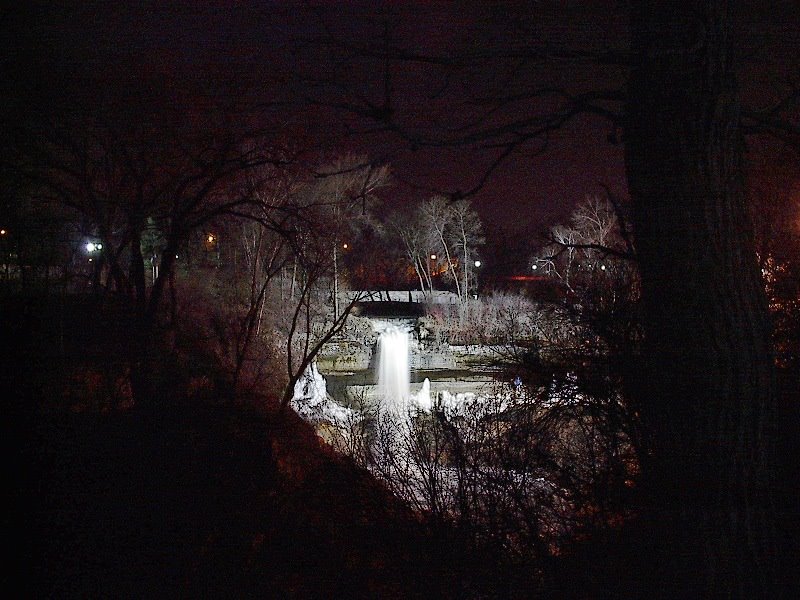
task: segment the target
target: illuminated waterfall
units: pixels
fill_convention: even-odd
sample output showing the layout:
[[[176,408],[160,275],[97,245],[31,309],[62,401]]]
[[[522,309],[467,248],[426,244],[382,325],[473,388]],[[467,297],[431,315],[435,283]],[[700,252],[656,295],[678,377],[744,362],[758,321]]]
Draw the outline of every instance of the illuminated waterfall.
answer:
[[[407,327],[382,322],[375,330],[379,332],[378,347],[379,356],[378,369],[378,390],[384,410],[403,417],[407,414],[410,395],[409,332]]]

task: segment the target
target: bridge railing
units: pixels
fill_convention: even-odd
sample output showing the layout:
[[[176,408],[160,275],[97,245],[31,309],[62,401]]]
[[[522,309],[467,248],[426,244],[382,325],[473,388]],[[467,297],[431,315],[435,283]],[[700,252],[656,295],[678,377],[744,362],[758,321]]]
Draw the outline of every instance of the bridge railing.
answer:
[[[458,296],[454,293],[449,291],[437,291],[425,293],[419,290],[349,290],[339,292],[339,297],[340,303],[348,303],[356,299],[361,302],[367,302],[371,301],[382,302],[407,302],[441,304],[457,304],[459,300]]]

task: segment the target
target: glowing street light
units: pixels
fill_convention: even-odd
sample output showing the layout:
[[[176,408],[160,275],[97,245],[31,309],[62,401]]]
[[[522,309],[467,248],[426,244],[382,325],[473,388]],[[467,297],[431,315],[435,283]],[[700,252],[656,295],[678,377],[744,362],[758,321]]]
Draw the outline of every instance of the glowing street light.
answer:
[[[210,253],[213,252],[219,252],[219,236],[212,232],[207,232],[203,238],[203,244],[206,251]]]
[[[474,262],[474,266],[477,268],[480,268],[482,264],[480,260],[475,260]]]
[[[91,253],[97,251],[99,251],[103,249],[102,243],[88,242],[87,242],[85,246],[87,252]]]
[[[536,264],[532,265],[532,270],[536,271],[537,269],[538,271],[538,266],[539,265]]]
[[[437,255],[435,254],[431,254],[430,257],[431,260],[435,260],[437,259]]]

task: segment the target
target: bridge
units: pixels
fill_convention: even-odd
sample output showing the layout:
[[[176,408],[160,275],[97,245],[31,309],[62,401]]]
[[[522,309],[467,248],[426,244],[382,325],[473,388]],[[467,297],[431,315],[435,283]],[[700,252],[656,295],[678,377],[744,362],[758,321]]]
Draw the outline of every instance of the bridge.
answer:
[[[454,292],[448,291],[443,291],[423,292],[419,290],[350,290],[339,292],[339,305],[346,305],[355,299],[359,302],[390,302],[413,303],[448,304],[453,305],[459,303],[459,298]]]
[[[346,306],[355,300],[354,314],[367,317],[380,318],[415,318],[425,314],[425,306],[433,304],[441,306],[458,304],[459,298],[455,293],[447,291],[437,291],[424,293],[419,290],[351,290],[338,293],[338,303],[340,307]]]

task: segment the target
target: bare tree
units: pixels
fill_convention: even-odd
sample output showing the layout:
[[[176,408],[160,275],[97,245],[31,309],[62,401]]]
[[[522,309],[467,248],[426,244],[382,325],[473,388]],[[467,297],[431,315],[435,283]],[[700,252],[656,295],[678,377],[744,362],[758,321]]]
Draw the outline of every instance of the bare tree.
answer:
[[[422,291],[433,289],[433,278],[441,268],[445,276],[455,285],[457,295],[462,304],[468,299],[473,279],[471,275],[478,249],[484,242],[480,219],[468,200],[452,202],[443,196],[434,196],[394,214],[390,219],[395,231],[405,247],[407,257],[418,277]]]
[[[146,123],[125,130],[119,129],[102,118],[65,117],[57,124],[44,121],[35,129],[16,132],[29,137],[17,147],[12,164],[19,174],[38,185],[46,197],[74,211],[76,217],[91,224],[93,238],[103,245],[100,261],[108,267],[107,285],[130,300],[136,321],[135,338],[129,346],[133,394],[143,403],[153,398],[148,372],[153,368],[150,345],[168,284],[172,277],[178,255],[191,234],[216,217],[249,200],[235,193],[238,180],[249,170],[268,164],[285,164],[287,155],[269,142],[263,130],[239,128],[199,133],[171,125],[162,127]],[[151,259],[142,252],[149,224],[157,224],[161,236],[158,274],[148,286],[146,265]]]
[[[313,362],[323,346],[342,330],[353,307],[363,299],[361,294],[354,294],[343,308],[339,305],[338,290],[339,267],[338,251],[343,239],[350,239],[353,244],[358,231],[355,222],[361,218],[368,223],[366,207],[375,200],[375,191],[387,184],[388,168],[375,166],[364,160],[349,157],[317,170],[313,177],[298,180],[292,187],[287,200],[278,206],[268,204],[262,205],[263,214],[259,218],[277,231],[287,243],[292,258],[293,284],[296,289],[281,310],[286,320],[280,335],[285,336],[286,369],[287,383],[281,401],[281,407],[285,408],[291,401],[295,385]],[[332,287],[334,301],[328,302]]]
[[[390,217],[390,223],[400,239],[405,250],[405,255],[418,278],[421,292],[433,291],[433,271],[434,261],[431,257],[431,253],[436,244],[430,228],[424,218],[422,212],[416,204],[411,204],[401,210],[394,212]]]
[[[295,248],[296,258],[302,271],[299,284],[299,296],[293,302],[290,308],[288,328],[285,332],[286,370],[288,381],[283,394],[280,405],[282,409],[286,408],[293,397],[295,385],[310,366],[325,344],[342,330],[353,308],[363,297],[359,294],[355,295],[337,316],[333,316],[328,312],[326,299],[319,295],[323,288],[322,283],[329,281],[331,265],[328,245],[323,243],[321,246],[310,240],[305,241]]]
[[[619,497],[635,472],[636,462],[626,435],[613,424],[622,408],[617,396],[606,389],[583,390],[574,381],[559,380],[539,389],[532,387],[498,387],[486,396],[456,399],[446,394],[435,401],[431,412],[411,409],[406,420],[379,414],[370,416],[374,424],[370,438],[371,454],[359,454],[365,465],[413,508],[437,522],[450,523],[482,545],[509,556],[544,558],[564,550],[574,532],[607,526],[624,509]]]
[[[630,380],[651,443],[641,481],[650,494],[647,507],[662,525],[654,537],[657,566],[649,581],[672,581],[675,585],[649,591],[661,596],[722,594],[734,597],[768,597],[778,584],[776,538],[769,483],[775,467],[771,447],[774,436],[775,378],[766,301],[758,270],[743,183],[742,134],[768,130],[785,141],[796,142],[798,96],[795,88],[764,112],[741,107],[733,33],[738,4],[707,0],[688,10],[675,10],[673,3],[657,1],[630,4],[620,48],[597,39],[558,40],[536,21],[549,15],[533,8],[516,11],[503,44],[449,48],[439,53],[402,45],[391,39],[333,43],[340,55],[372,58],[384,77],[372,95],[360,94],[339,106],[407,139],[415,147],[469,146],[495,155],[470,193],[483,187],[498,165],[521,152],[546,152],[553,133],[587,114],[607,120],[610,140],[622,140],[642,284],[646,369]],[[440,74],[445,85],[429,95],[431,116],[416,128],[393,82],[411,69]],[[447,94],[458,80],[460,91],[474,83],[475,93],[462,103]],[[557,78],[569,64],[577,79],[567,84]]]
[[[455,251],[459,256],[459,270],[461,274],[462,302],[467,305],[471,291],[475,288],[473,269],[477,267],[479,247],[485,243],[482,224],[480,218],[467,199],[463,199],[453,202],[450,207],[451,216],[451,230],[450,239]]]
[[[435,241],[438,252],[442,256],[439,262],[443,263],[444,269],[456,286],[456,295],[462,299],[461,286],[456,269],[456,259],[451,250],[450,237],[449,233],[452,227],[453,214],[448,199],[443,196],[434,196],[421,203],[420,210],[423,222],[430,228],[431,235]]]
[[[638,296],[638,279],[633,240],[626,219],[618,202],[612,202],[611,197],[588,196],[573,209],[568,225],[555,225],[550,231],[549,243],[532,258],[532,263],[539,271],[554,277],[572,294],[584,300],[589,300],[586,295],[590,291],[595,297],[592,302],[613,302],[621,297],[634,301]]]
[[[389,183],[389,170],[387,166],[373,165],[363,157],[347,156],[323,167],[316,173],[317,181],[313,188],[313,193],[317,194],[322,205],[327,207],[330,220],[327,233],[331,239],[331,253],[333,264],[333,296],[334,318],[340,315],[339,298],[341,271],[340,257],[343,250],[357,243],[361,235],[358,226],[370,226],[371,210],[375,200],[375,192]]]

